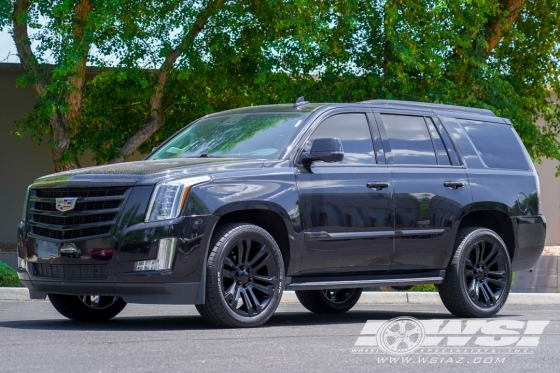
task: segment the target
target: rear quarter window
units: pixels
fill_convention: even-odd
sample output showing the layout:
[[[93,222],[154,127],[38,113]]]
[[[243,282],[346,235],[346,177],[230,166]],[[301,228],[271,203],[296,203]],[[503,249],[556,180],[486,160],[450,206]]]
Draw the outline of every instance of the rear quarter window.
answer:
[[[530,168],[525,157],[523,149],[517,137],[514,133],[514,129],[509,125],[496,123],[468,120],[458,120],[468,135],[485,165],[490,168],[505,169],[521,169],[526,170]]]

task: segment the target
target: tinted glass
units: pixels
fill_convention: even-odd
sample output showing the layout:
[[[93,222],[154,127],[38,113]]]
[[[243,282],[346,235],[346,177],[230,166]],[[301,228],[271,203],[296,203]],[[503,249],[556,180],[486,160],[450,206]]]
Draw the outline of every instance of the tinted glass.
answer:
[[[530,169],[519,141],[515,135],[511,126],[505,124],[466,120],[458,120],[470,138],[483,162],[490,168],[515,169]]]
[[[450,159],[442,141],[440,134],[436,128],[431,118],[426,118],[426,123],[428,127],[430,134],[432,138],[433,145],[436,153],[437,161],[439,165],[451,165]]]
[[[365,114],[357,113],[351,114],[343,114],[335,115],[324,120],[314,132],[310,139],[323,138],[336,138],[340,139],[343,145],[344,153],[344,160],[335,164],[375,164],[375,155],[369,126]]]
[[[433,165],[437,164],[436,157],[430,134],[423,117],[398,115],[390,115],[385,114],[381,115],[386,132],[389,140],[394,164],[412,164]]]
[[[225,115],[201,120],[189,126],[172,140],[155,153],[149,159],[184,158],[205,156],[251,158],[262,159],[277,159],[281,152],[299,129],[302,122],[310,115],[307,111],[302,113],[248,113]]]

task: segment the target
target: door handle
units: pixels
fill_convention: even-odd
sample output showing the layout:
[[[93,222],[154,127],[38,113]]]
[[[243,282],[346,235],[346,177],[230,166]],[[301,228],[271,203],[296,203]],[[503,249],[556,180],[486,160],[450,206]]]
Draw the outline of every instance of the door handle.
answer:
[[[444,187],[447,187],[452,189],[455,190],[459,188],[464,186],[463,182],[455,181],[453,182],[444,182]]]
[[[389,187],[389,183],[385,182],[369,182],[365,185],[369,188],[376,190],[382,190],[383,188],[387,188]]]

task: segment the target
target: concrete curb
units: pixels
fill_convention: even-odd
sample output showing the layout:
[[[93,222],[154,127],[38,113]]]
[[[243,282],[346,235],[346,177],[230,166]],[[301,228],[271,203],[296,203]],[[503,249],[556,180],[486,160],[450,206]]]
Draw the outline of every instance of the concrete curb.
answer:
[[[363,292],[358,304],[365,305],[376,305],[385,304],[400,305],[404,304],[427,305],[440,305],[442,304],[438,293],[424,292]],[[507,302],[510,305],[560,305],[560,293],[510,293]],[[29,300],[29,293],[27,288],[0,288],[0,301],[6,300],[13,301],[24,301]],[[300,304],[294,292],[285,290],[280,304]]]

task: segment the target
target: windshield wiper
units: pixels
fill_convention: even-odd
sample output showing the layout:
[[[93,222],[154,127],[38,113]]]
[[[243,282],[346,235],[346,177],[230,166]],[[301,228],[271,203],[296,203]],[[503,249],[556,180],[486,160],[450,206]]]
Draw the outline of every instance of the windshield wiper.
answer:
[[[200,154],[195,156],[191,156],[181,157],[184,158],[225,158],[227,157],[221,156],[212,155],[207,153],[202,153]]]

